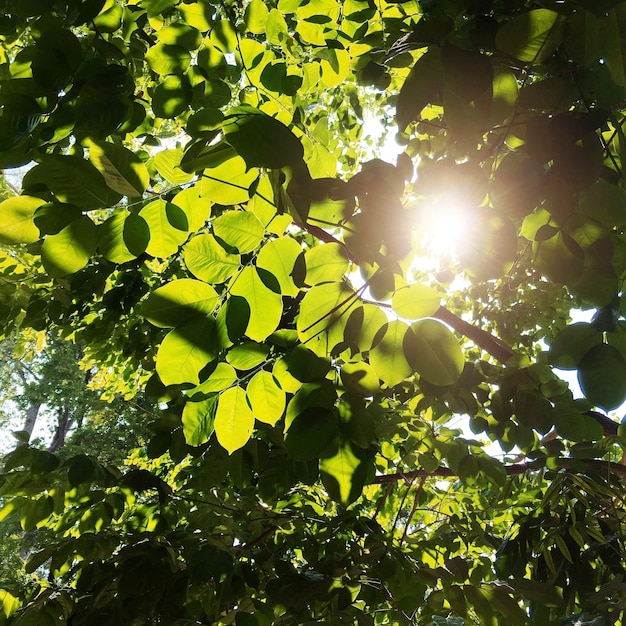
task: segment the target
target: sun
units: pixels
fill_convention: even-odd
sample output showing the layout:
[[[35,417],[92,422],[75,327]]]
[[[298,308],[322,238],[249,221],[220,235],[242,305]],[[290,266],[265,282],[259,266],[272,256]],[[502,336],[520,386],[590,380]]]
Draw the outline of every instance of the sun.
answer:
[[[471,216],[472,211],[465,198],[459,193],[453,190],[447,190],[438,195],[415,201],[415,216],[414,223],[419,255],[436,259],[440,261],[457,258],[459,249],[472,235],[473,228]]]

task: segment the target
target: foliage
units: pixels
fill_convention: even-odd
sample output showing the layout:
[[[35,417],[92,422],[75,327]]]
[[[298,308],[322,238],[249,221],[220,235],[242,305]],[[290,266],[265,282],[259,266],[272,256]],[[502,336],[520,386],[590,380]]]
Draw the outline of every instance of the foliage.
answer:
[[[84,454],[56,455],[26,444],[7,455],[0,483],[4,517],[19,519],[23,529],[50,532],[44,548],[28,560],[26,571],[47,573],[32,585],[8,585],[2,596],[5,624],[429,624],[617,624],[624,618],[623,433],[607,414],[626,400],[626,348],[621,286],[626,270],[624,154],[626,4],[618,1],[542,1],[264,0],[208,2],[185,0],[8,1],[0,26],[4,61],[0,68],[0,167],[32,166],[22,180],[23,192],[0,203],[0,314],[6,334],[17,329],[52,330],[83,348],[110,400],[144,393],[165,408],[150,424],[150,443],[128,454],[124,470]],[[376,116],[399,143],[393,163],[376,157],[363,125]],[[435,225],[442,217],[462,231],[453,246],[444,245]],[[554,369],[576,369],[583,397],[568,388]],[[569,324],[571,308],[596,310],[590,323]],[[500,462],[472,434],[499,445],[506,457]],[[472,433],[459,429],[460,415],[467,416]]]

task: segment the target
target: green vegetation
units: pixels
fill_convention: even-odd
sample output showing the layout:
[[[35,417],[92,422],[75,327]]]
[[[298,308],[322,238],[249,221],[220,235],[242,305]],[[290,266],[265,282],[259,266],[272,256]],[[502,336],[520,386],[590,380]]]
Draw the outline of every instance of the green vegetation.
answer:
[[[325,624],[457,626],[463,624],[622,625],[626,606],[623,462],[626,435],[612,412],[626,400],[626,330],[622,292],[626,268],[626,134],[626,3],[612,0],[450,0],[127,0],[7,0],[0,23],[0,168],[29,167],[18,192],[6,180],[0,192],[0,319],[3,331],[2,394],[25,414],[20,444],[5,457],[0,478],[0,625],[33,626],[234,624],[238,626]],[[44,407],[57,422],[53,443],[31,441],[30,421]],[[557,370],[576,371],[581,390],[568,388]],[[589,311],[589,322],[571,322],[571,310]],[[23,572],[12,548],[22,540]],[[380,128],[380,136],[369,137],[363,127]]]

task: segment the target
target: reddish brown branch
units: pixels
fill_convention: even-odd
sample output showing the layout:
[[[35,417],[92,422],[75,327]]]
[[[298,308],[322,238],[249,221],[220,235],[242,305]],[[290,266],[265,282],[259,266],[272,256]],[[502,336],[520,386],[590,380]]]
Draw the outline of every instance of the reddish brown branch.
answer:
[[[493,335],[467,322],[442,306],[433,316],[447,324],[457,332],[469,339],[501,363],[505,363],[515,355],[513,349]],[[359,264],[358,260],[343,243],[331,234],[319,227],[308,223],[297,223],[296,225],[323,242],[328,243],[337,243],[343,246],[349,259],[355,264]]]
[[[622,476],[626,476],[626,466],[618,463],[592,459],[577,459],[562,458],[554,460],[559,468],[576,470],[579,467],[583,465],[588,468],[604,473],[614,473]],[[380,475],[375,477],[371,484],[386,484],[401,481],[412,481],[417,478],[440,477],[458,477],[458,474],[453,471],[449,468],[440,466],[433,471],[417,470],[387,475]],[[540,471],[546,467],[542,464],[540,465],[535,462],[528,462],[526,463],[505,465],[504,468],[507,475],[511,476],[523,474],[529,472]]]
[[[513,349],[493,335],[467,322],[448,310],[443,306],[432,316],[447,324],[460,334],[469,339],[501,363],[505,363],[515,355]]]

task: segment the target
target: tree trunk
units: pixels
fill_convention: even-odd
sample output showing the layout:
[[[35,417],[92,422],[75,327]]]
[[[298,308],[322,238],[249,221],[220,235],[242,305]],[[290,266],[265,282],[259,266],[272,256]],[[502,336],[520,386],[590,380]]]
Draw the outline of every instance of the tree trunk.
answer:
[[[22,445],[29,442],[31,440],[33,431],[35,426],[42,403],[33,401],[28,407],[26,411],[26,416],[22,430],[28,435],[21,441],[19,445]]]
[[[71,426],[73,421],[70,415],[69,407],[64,407],[63,410],[58,412],[58,421],[52,442],[48,448],[48,452],[54,453],[60,449],[65,443],[66,436]]]

